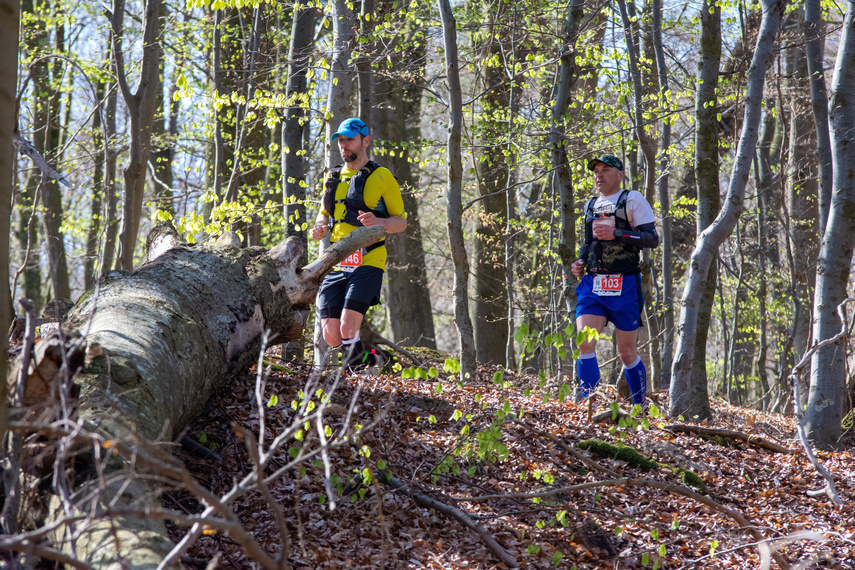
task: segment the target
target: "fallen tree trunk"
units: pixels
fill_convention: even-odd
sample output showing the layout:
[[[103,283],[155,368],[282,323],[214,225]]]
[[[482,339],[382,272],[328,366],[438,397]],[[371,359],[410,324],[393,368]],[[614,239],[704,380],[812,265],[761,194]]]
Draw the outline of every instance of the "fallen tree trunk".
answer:
[[[23,377],[36,375],[59,395],[67,388],[68,355],[81,353],[85,345],[85,362],[74,381],[81,388],[75,423],[83,429],[100,434],[104,440],[171,442],[201,412],[209,397],[257,360],[265,330],[276,343],[299,338],[322,277],[352,252],[382,238],[383,227],[361,228],[326,250],[318,260],[302,268],[296,266],[304,252],[300,240],[292,237],[268,251],[258,248],[240,248],[236,236],[228,234],[209,246],[184,245],[172,227],[159,226],[148,236],[146,262],[133,273],[112,272],[78,301],[59,332],[37,343],[35,353],[55,360],[52,367],[36,360]],[[129,505],[142,510],[156,506],[155,478],[128,459],[98,459],[112,456],[108,446],[74,458],[73,475],[55,478],[50,518],[58,521]],[[92,519],[56,527],[54,545],[90,566],[102,568],[154,568],[173,547],[161,522],[135,517]],[[40,351],[40,344],[61,342],[65,350]],[[55,378],[45,378],[44,369],[56,370]],[[60,412],[68,420],[67,405]],[[16,378],[14,365],[9,377]]]

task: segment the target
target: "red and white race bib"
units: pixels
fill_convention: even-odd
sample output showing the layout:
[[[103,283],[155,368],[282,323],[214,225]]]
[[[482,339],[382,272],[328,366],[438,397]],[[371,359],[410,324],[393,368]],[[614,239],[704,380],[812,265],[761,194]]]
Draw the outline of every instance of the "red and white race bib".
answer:
[[[361,249],[360,249],[350,255],[346,258],[339,264],[339,268],[343,271],[351,272],[353,271],[362,264],[363,254]]]
[[[622,289],[623,274],[615,274],[613,275],[595,275],[593,281],[593,293],[599,296],[620,296]]]

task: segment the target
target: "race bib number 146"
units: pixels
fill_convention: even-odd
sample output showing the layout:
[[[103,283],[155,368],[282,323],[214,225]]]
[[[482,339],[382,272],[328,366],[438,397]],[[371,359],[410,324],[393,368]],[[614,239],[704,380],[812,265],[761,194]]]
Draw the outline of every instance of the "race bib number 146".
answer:
[[[358,250],[353,253],[342,261],[339,266],[341,270],[348,272],[352,272],[353,271],[362,264],[362,250]]]
[[[593,285],[593,291],[596,295],[603,296],[620,296],[622,289],[622,285],[623,275],[617,274],[619,275],[598,275],[594,276]]]

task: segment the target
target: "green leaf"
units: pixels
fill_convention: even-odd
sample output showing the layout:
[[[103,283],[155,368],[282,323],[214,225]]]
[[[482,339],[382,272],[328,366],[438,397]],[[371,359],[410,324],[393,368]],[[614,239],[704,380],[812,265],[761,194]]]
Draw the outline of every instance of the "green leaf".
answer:
[[[443,386],[441,382],[437,383],[434,390],[437,395],[441,395],[443,392]]]
[[[429,377],[432,378],[436,378],[439,374],[439,370],[435,367],[431,367],[428,372]]]
[[[560,563],[563,558],[563,554],[559,551],[556,550],[556,551],[553,556],[553,565],[557,567]]]
[[[270,408],[275,407],[278,403],[278,396],[274,394],[272,394],[267,404],[267,407]]]
[[[666,545],[664,544],[660,544],[658,551],[659,556],[663,558],[666,556],[667,550]]]
[[[501,384],[503,381],[503,373],[500,369],[494,373],[493,378],[493,383],[496,384]]]
[[[649,553],[646,552],[642,554],[642,565],[645,566],[649,565],[650,558]]]
[[[206,433],[202,432],[201,434],[200,432],[199,438],[198,438],[201,443],[206,443],[207,441],[207,437]]]

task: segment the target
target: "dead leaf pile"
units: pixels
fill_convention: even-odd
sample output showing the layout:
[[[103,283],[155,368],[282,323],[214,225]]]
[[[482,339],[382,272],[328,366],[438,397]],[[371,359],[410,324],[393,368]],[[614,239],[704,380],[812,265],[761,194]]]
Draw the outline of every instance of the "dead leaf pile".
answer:
[[[588,423],[587,410],[531,376],[496,375],[496,368],[481,368],[471,384],[458,384],[450,374],[435,370],[426,381],[397,374],[344,375],[333,393],[334,373],[317,384],[324,391],[304,394],[309,371],[270,372],[263,397],[266,445],[299,418],[297,409],[306,396],[325,407],[324,430],[329,442],[329,486],[322,457],[316,455],[269,483],[273,498],[284,509],[290,540],[289,563],[295,568],[505,568],[479,535],[435,509],[419,507],[410,495],[414,493],[467,512],[523,568],[761,568],[765,557],[750,529],[766,539],[767,550],[795,567],[855,568],[855,464],[852,443],[843,451],[818,452],[819,460],[831,471],[844,506],[836,509],[826,495],[808,495],[825,484],[794,439],[794,418],[742,409],[714,400],[714,418],[704,425],[760,437],[792,451],[781,454],[745,441],[707,437],[665,429],[671,420],[651,417],[620,422]],[[254,372],[210,401],[208,413],[191,426],[186,434],[216,452],[222,459],[203,459],[182,451],[178,454],[198,480],[221,496],[252,467],[244,440],[236,436],[236,425],[258,436],[261,426]],[[258,492],[243,495],[234,506],[243,524],[271,555],[280,555],[284,546],[269,504]],[[185,564],[202,567],[219,554],[221,567],[253,568],[234,540],[223,533],[207,532],[184,557]],[[315,425],[307,425],[271,468],[288,465],[301,450],[318,449],[321,438]],[[578,444],[589,439],[631,447],[653,462],[641,466],[623,452],[597,453]],[[198,513],[204,507],[185,492],[171,491],[163,497],[167,507]],[[730,516],[679,491],[693,492],[742,515],[752,528],[744,528]],[[402,482],[405,488],[397,491],[382,482],[385,474]],[[173,525],[170,534],[177,541],[187,530]],[[700,477],[706,494],[700,491],[686,471]],[[609,409],[610,401],[600,396],[597,410]]]

